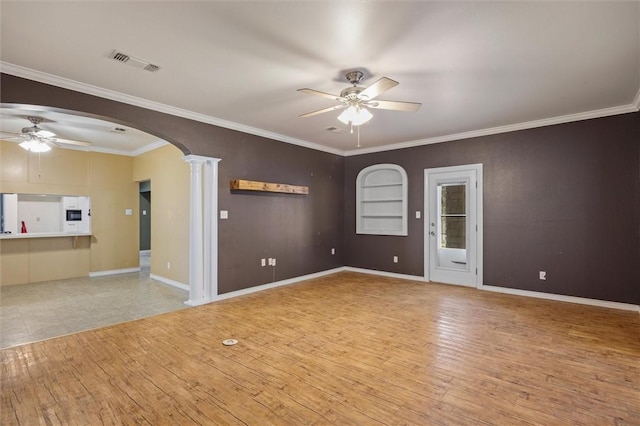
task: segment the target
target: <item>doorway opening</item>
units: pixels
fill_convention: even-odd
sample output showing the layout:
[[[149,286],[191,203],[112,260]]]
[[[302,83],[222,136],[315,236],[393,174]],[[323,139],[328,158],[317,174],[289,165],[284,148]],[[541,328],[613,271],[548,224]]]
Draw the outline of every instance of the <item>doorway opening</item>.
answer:
[[[429,169],[425,169],[425,212],[427,216],[427,222],[425,226],[425,279],[431,281],[475,287],[482,286],[482,164],[467,165]]]
[[[150,270],[151,258],[151,181],[149,180],[139,182],[139,239],[140,265],[141,271],[146,271]]]

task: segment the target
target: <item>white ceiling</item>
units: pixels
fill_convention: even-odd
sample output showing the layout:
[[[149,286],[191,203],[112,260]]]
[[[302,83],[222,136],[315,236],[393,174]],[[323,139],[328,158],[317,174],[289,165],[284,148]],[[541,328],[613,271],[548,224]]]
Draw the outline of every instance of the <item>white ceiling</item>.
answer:
[[[68,145],[59,145],[63,148],[94,151],[130,155],[136,155],[167,143],[154,136],[134,128],[90,117],[66,114],[32,106],[17,108],[0,108],[0,136],[4,139],[18,143],[24,140],[19,137],[13,137],[7,133],[21,134],[22,129],[33,125],[27,118],[31,116],[40,118],[42,122],[38,124],[40,128],[54,133],[57,137],[74,141],[88,142],[92,145],[87,147]]]
[[[416,113],[374,110],[372,121],[361,127],[361,153],[394,144],[404,146],[638,110],[640,82],[640,2],[519,2],[259,1],[217,2],[159,1],[117,2],[1,1],[1,59],[4,71],[17,75],[42,76],[94,90],[106,90],[104,95],[135,103],[144,100],[208,122],[336,152],[356,152],[356,135],[328,132],[326,127],[341,127],[336,111],[308,118],[297,118],[301,114],[333,105],[332,101],[295,91],[305,87],[336,94],[348,86],[340,71],[362,67],[370,73],[362,85],[367,86],[384,75],[401,83],[378,99],[422,102],[422,108]],[[154,74],[108,59],[113,48],[162,67]]]

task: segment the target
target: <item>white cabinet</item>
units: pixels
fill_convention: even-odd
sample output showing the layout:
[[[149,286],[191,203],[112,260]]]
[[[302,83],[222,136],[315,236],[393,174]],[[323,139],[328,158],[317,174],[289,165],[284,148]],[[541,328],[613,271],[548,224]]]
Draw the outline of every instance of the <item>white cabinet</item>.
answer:
[[[62,206],[63,210],[70,210],[79,209],[79,198],[86,198],[88,197],[67,196],[63,196],[62,199]]]
[[[358,175],[356,182],[356,233],[361,234],[388,235],[394,235],[407,236],[407,176],[405,171],[402,167],[392,164],[377,164],[363,169]]]
[[[83,196],[62,196],[62,231],[70,233],[91,233],[90,210],[90,198]]]

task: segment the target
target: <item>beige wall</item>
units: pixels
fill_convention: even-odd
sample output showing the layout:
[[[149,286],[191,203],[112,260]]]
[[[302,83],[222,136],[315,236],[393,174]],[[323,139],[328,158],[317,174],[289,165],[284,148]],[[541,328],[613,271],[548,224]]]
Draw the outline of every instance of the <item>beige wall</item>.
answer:
[[[90,272],[95,272],[134,268],[139,266],[139,222],[137,213],[138,207],[138,184],[132,179],[133,157],[91,152],[89,156],[88,181],[89,193],[91,199],[92,235]],[[124,214],[127,209],[132,211],[131,215]]]
[[[23,150],[15,143],[0,141],[0,192],[15,193],[69,195],[87,195],[91,197],[92,209],[92,237],[37,238],[22,240],[1,240],[0,245],[0,285],[8,285],[84,276],[94,272],[138,267],[138,222],[135,213],[138,202],[137,184],[132,179],[133,161],[131,157],[64,149],[56,149],[40,155]],[[132,208],[135,215],[129,216],[124,215],[125,208]]]
[[[189,203],[190,173],[189,166],[183,159],[183,153],[173,145],[167,145],[134,158],[133,179],[138,182],[147,180],[151,180],[151,273],[158,276],[183,284],[187,285],[189,276],[188,260],[189,246]]]

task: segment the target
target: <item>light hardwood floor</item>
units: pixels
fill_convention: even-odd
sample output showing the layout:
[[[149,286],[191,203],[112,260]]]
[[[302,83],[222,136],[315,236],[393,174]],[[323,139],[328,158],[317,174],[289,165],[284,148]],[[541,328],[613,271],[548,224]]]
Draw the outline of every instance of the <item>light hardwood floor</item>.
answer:
[[[337,425],[640,425],[640,317],[637,313],[511,296],[452,286],[421,283],[345,272],[301,283],[145,319],[0,351],[2,390],[1,421],[2,425],[69,424]],[[240,341],[236,346],[224,346],[221,342],[231,337]]]

